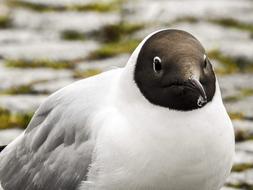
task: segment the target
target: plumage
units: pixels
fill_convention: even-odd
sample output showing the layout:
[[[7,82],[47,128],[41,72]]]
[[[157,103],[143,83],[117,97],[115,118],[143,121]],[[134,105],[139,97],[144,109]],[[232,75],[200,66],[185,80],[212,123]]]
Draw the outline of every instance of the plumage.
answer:
[[[160,33],[158,31],[145,38],[135,50],[124,68],[112,70],[93,77],[76,82],[58,91],[49,97],[38,109],[25,132],[3,150],[0,155],[0,181],[4,190],[14,190],[18,189],[33,190],[51,190],[55,189],[66,190],[180,190],[219,190],[222,186],[231,169],[234,152],[234,137],[232,124],[223,105],[217,79],[215,83],[215,93],[204,106],[185,111],[151,103],[142,93],[140,86],[146,83],[136,84],[134,77],[138,55],[141,49],[151,36]],[[178,35],[187,35],[178,31],[173,31]],[[191,89],[190,93],[197,93],[199,92]],[[149,80],[154,80],[149,76],[144,76]],[[179,90],[184,89],[180,82]],[[153,68],[152,63],[146,67]],[[189,98],[196,98],[194,94]],[[160,56],[163,62],[165,57]],[[203,52],[198,52],[202,57]],[[182,96],[188,95],[183,93]]]
[[[54,190],[57,189],[76,189],[82,180],[85,180],[88,168],[92,158],[92,153],[95,143],[93,138],[90,133],[90,128],[92,125],[92,114],[96,114],[98,107],[104,106],[101,102],[105,96],[100,93],[96,93],[98,87],[102,91],[108,90],[110,85],[113,81],[110,76],[117,75],[116,71],[112,71],[86,80],[79,81],[71,85],[66,87],[52,95],[44,102],[36,112],[25,132],[7,147],[0,155],[0,177],[2,185],[5,189],[13,190],[22,187],[27,190],[40,189]],[[81,94],[83,98],[78,98]]]

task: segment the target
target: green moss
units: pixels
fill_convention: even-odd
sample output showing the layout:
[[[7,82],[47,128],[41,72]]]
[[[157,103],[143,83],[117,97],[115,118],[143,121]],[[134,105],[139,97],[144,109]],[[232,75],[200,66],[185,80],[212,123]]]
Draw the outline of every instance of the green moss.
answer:
[[[217,71],[220,74],[230,74],[236,72],[238,72],[238,69],[234,60],[231,58],[222,54],[221,52],[217,50],[215,50],[208,52],[208,54],[209,58],[213,59],[217,59],[223,66],[223,68]]]
[[[62,11],[64,10],[63,7],[53,7],[43,4],[39,3],[35,3],[23,1],[15,0],[10,0],[12,1],[7,1],[9,5],[9,6],[14,7],[19,7],[29,9],[34,11],[43,12],[54,11],[58,10],[57,11],[61,10]]]
[[[145,26],[142,24],[121,23],[117,24],[109,25],[108,25],[103,28],[98,32],[97,30],[96,35],[95,33],[96,37],[100,37],[104,43],[100,48],[90,53],[88,59],[92,60],[97,59],[101,59],[115,56],[119,54],[126,53],[130,53],[136,48],[140,41],[135,39],[131,39],[130,40],[129,35],[139,30]]]
[[[20,114],[16,113],[12,113],[6,109],[0,108],[0,129],[12,128],[17,127],[22,128],[26,128],[30,121],[33,115],[32,113]]]
[[[127,41],[123,41],[111,43],[104,44],[102,47],[94,51],[90,54],[89,59],[104,59],[102,58],[112,57],[119,54],[125,53],[129,53],[133,51],[136,48],[140,41],[136,40],[131,40]]]
[[[216,71],[220,74],[229,74],[237,72],[253,72],[253,62],[241,57],[235,58],[222,54],[219,50],[214,50],[209,52],[208,51],[208,56],[212,59],[216,59],[224,66],[220,69]]]
[[[66,61],[56,61],[43,59],[33,60],[14,60],[8,59],[10,60],[6,60],[5,65],[9,67],[27,68],[39,68],[43,67],[45,68],[62,69],[70,69],[74,68],[74,67],[73,63]]]
[[[230,183],[226,184],[226,186],[231,187],[233,188],[243,190],[241,189],[246,190],[253,190],[253,186],[244,182],[240,182],[242,183],[232,184]]]
[[[231,120],[241,120],[245,118],[244,114],[240,112],[230,112],[228,113]]]
[[[241,163],[243,164],[239,164],[233,165],[232,170],[234,172],[241,172],[246,170],[249,169],[253,168],[253,163]]]
[[[72,77],[77,78],[85,78],[93,76],[98,74],[102,72],[101,70],[97,69],[86,69],[88,70],[80,71],[76,71],[74,72],[74,76]]]
[[[241,99],[240,95],[236,95],[238,96],[235,95],[233,96],[228,96],[224,98],[223,99],[224,102],[235,102],[240,100]]]
[[[85,35],[83,33],[73,30],[66,30],[61,33],[61,38],[65,40],[72,41],[81,40],[85,40]]]
[[[11,26],[12,19],[8,16],[0,16],[0,28],[6,28]]]
[[[252,34],[253,32],[253,25],[251,24],[243,23],[234,19],[230,18],[224,18],[222,19],[218,19],[208,20],[210,21],[216,24],[217,24],[227,27],[234,28],[242,30],[251,32]]]
[[[191,16],[184,16],[186,17],[182,17],[178,18],[171,23],[172,24],[174,24],[184,22],[191,23],[195,23],[199,22],[199,19],[195,17]]]
[[[90,11],[105,12],[117,10],[119,9],[119,0],[117,0],[106,2],[94,2],[89,4],[81,5],[75,4],[63,6],[57,5],[49,5],[40,3],[24,2],[26,1],[11,0],[13,1],[9,1],[9,5],[13,7],[20,7],[28,9],[39,12],[61,11]]]
[[[135,32],[143,28],[144,28],[144,24],[125,23],[124,23],[119,23],[117,24],[107,25],[97,32],[105,42],[113,42],[118,41],[125,37],[126,36],[130,35]]]
[[[241,130],[236,130],[235,135],[235,141],[237,142],[241,142],[247,140],[253,140],[253,135],[247,131]]]
[[[253,117],[248,115],[246,115],[241,112],[228,112],[229,115],[231,120],[246,120],[253,121]]]
[[[11,88],[5,90],[0,92],[0,94],[33,94],[35,93],[32,87],[28,85],[21,85],[23,86],[19,86]]]
[[[242,96],[244,97],[253,96],[253,89],[251,88],[245,88],[241,90]]]
[[[68,8],[75,11],[91,11],[102,12],[106,12],[118,10],[119,7],[118,6],[117,2],[112,3],[100,2],[95,2],[90,4],[84,5],[75,5]]]
[[[32,84],[30,85],[24,85],[13,87],[0,91],[0,95],[6,95],[6,94],[10,95],[25,94],[31,94],[35,95],[40,94],[47,94],[50,92],[44,91],[39,91],[35,90],[32,86]]]

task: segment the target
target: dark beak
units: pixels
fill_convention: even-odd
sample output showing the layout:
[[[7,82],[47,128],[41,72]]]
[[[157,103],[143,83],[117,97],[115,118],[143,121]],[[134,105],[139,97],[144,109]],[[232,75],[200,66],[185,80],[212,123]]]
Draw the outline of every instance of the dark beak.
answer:
[[[199,80],[195,79],[194,77],[190,77],[189,80],[190,83],[194,89],[198,90],[198,91],[200,94],[200,96],[197,103],[198,105],[198,106],[202,107],[207,101],[207,97],[204,89],[202,85]]]

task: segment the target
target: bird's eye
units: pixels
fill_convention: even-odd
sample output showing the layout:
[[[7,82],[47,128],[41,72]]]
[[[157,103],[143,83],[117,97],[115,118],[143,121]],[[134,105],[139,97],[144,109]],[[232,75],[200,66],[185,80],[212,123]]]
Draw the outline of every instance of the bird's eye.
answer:
[[[157,73],[159,73],[162,69],[161,59],[157,56],[155,58],[154,56],[153,63],[153,70]]]

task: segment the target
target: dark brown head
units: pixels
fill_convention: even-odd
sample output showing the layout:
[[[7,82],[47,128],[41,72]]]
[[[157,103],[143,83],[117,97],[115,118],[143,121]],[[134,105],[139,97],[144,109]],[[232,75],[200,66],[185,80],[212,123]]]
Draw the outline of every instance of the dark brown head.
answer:
[[[206,54],[204,49],[198,40],[189,33],[179,30],[163,30],[156,33],[146,40],[141,49],[138,56],[134,74],[134,79],[141,92],[148,101],[154,104],[176,110],[186,111],[196,109],[202,107],[213,99],[215,91],[215,75],[213,71],[212,66]]]

